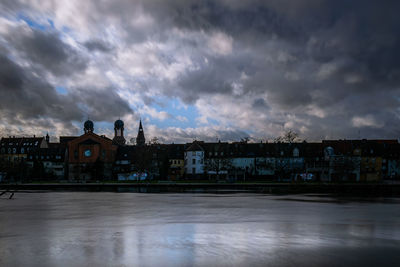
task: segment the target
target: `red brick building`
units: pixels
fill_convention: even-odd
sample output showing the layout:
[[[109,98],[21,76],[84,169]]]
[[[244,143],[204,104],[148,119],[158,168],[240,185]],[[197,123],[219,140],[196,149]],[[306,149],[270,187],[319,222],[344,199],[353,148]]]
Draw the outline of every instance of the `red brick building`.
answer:
[[[69,162],[68,174],[69,180],[82,180],[84,181],[93,180],[112,179],[112,165],[115,159],[117,149],[117,145],[114,145],[112,140],[104,136],[99,136],[93,132],[93,123],[89,120],[84,123],[84,129],[85,133],[81,136],[74,139],[68,143],[68,164]]]

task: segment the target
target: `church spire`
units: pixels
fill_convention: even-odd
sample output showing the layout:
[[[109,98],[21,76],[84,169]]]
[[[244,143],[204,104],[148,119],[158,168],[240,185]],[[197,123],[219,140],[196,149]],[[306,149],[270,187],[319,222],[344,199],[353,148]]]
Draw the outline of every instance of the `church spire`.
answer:
[[[142,123],[140,118],[140,121],[139,125],[138,134],[136,139],[136,143],[138,146],[142,146],[145,145],[145,139]]]

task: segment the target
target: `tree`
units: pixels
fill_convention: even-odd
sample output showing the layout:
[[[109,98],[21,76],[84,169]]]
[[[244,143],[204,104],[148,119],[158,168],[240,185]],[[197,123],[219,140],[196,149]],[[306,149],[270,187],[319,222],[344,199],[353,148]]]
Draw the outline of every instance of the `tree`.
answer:
[[[136,138],[130,138],[128,143],[126,144],[129,145],[135,145],[136,143]]]
[[[157,137],[153,137],[149,142],[150,145],[154,145],[159,144],[159,138]]]
[[[292,130],[288,130],[285,132],[280,136],[274,139],[274,142],[277,143],[281,142],[282,143],[290,143],[299,142],[303,141],[299,138],[299,134],[296,132]]]
[[[248,137],[243,137],[245,138],[241,138],[240,143],[247,144],[249,142],[250,138]]]
[[[226,171],[227,173],[231,168],[232,170],[232,160],[229,158],[220,157],[217,157],[213,158],[209,158],[205,160],[204,165],[204,171],[205,171],[210,174],[210,172],[212,172],[216,174],[217,181],[219,178],[219,176],[222,171]]]

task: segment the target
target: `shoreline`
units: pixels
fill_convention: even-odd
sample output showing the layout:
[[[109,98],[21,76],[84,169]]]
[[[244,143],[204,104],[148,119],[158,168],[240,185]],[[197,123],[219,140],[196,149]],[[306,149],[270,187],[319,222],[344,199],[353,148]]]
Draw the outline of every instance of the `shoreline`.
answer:
[[[254,193],[287,194],[324,193],[339,195],[356,196],[385,196],[400,197],[400,184],[386,184],[368,183],[362,184],[348,183],[344,184],[334,183],[204,183],[172,183],[162,182],[156,183],[151,183],[38,183],[0,184],[0,191],[10,190],[11,191],[31,190],[68,191],[105,192],[128,192],[151,193],[243,193],[241,192]]]

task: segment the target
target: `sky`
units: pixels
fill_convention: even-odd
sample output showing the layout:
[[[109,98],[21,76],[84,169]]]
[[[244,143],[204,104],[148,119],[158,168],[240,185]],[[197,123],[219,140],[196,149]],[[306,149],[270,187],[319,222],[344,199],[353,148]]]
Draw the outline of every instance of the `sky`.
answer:
[[[115,0],[111,1],[81,0],[56,1],[36,0],[1,0],[0,5],[0,136],[44,135],[48,132],[55,141],[58,136],[83,134],[83,122],[89,118],[94,122],[95,132],[113,137],[113,122],[120,118],[124,121],[126,140],[136,137],[140,117],[148,140],[154,137],[165,143],[184,143],[196,140],[213,141],[237,141],[246,137],[254,141],[271,140],[289,130],[297,131],[302,139],[315,142],[323,139],[390,138],[397,139],[400,134],[400,21],[399,17],[400,1],[338,0],[272,0],[268,1],[238,0],[199,1],[195,0]]]

